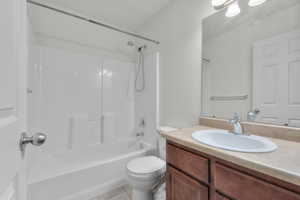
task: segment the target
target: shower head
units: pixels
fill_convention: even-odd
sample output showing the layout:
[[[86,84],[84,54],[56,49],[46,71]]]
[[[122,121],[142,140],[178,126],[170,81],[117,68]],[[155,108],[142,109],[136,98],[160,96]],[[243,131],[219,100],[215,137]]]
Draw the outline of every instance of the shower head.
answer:
[[[143,46],[138,47],[138,52],[141,52],[147,48],[147,46],[145,45],[141,45]]]
[[[140,52],[147,48],[147,46],[145,45],[139,46],[135,45],[137,44],[132,41],[128,41],[127,44],[128,46],[136,48],[138,52]]]

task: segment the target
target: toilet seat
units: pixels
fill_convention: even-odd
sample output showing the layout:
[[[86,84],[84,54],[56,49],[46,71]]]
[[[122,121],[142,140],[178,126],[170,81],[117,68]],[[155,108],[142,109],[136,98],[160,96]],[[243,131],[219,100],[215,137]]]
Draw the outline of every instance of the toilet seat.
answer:
[[[146,157],[142,157],[134,159],[127,164],[127,170],[130,176],[132,176],[138,178],[155,178],[159,176],[164,172],[166,164],[165,161],[164,161],[157,157],[153,156],[144,156]]]

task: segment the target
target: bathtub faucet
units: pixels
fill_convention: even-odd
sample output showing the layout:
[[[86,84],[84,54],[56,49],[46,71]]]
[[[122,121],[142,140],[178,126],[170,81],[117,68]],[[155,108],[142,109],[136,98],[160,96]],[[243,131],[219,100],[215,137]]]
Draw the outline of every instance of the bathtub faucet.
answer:
[[[144,132],[138,132],[137,134],[136,132],[136,137],[144,137],[145,133],[144,135]]]

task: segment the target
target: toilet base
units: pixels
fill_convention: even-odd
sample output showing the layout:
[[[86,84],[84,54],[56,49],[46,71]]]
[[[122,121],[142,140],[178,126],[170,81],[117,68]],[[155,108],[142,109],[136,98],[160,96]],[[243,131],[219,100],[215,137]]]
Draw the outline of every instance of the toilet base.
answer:
[[[153,200],[153,196],[151,191],[141,190],[139,190],[133,189],[132,194],[132,200]]]

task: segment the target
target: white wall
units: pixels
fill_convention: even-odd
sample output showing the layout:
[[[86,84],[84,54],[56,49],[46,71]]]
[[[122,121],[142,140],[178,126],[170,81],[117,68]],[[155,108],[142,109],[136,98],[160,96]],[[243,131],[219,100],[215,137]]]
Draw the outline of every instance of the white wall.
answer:
[[[202,19],[206,16],[213,12],[210,2],[210,0],[174,0],[171,4],[162,10],[148,22],[141,27],[140,32],[144,34],[160,41],[161,43],[158,48],[160,55],[160,124],[178,127],[183,127],[192,125],[197,123],[200,112],[201,82],[201,66],[202,32]]]

